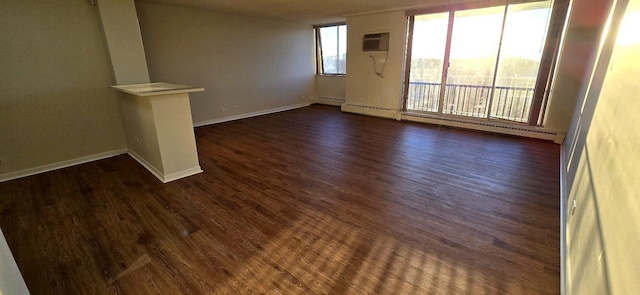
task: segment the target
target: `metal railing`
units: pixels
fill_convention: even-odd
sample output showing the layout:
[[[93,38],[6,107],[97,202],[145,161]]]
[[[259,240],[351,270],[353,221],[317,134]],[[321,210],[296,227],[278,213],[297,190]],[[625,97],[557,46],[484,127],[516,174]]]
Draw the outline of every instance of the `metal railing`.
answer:
[[[442,113],[456,115],[480,118],[494,118],[520,122],[527,122],[533,95],[534,89],[525,87],[496,86],[490,112],[487,111],[491,94],[491,86],[480,85],[446,84]],[[415,111],[438,112],[439,99],[441,88],[440,83],[424,82],[410,82],[407,100],[407,110]]]

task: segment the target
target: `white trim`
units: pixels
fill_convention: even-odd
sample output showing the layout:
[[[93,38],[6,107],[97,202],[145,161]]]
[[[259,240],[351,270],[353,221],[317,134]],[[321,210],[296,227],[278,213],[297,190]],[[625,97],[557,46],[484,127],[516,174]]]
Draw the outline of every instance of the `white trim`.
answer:
[[[396,109],[392,109],[377,107],[350,104],[346,103],[341,105],[341,110],[344,112],[354,113],[386,118],[395,119],[397,118],[398,111]]]
[[[165,183],[179,179],[190,176],[200,173],[204,172],[203,171],[200,166],[197,166],[192,168],[177,172],[165,175],[164,178],[163,183]]]
[[[40,166],[26,169],[14,172],[11,172],[0,175],[0,182],[3,182],[20,178],[34,175],[42,173],[65,168],[94,161],[100,160],[127,153],[127,148],[123,149],[119,149],[92,155],[82,157],[74,159],[58,162]]]
[[[185,170],[169,174],[166,175],[148,162],[143,158],[130,149],[127,153],[135,160],[150,172],[162,182],[165,183],[189,176],[197,174],[203,172],[200,166],[193,167]]]
[[[322,96],[318,96],[313,98],[312,99],[312,104],[319,104],[336,106],[340,106],[345,103],[346,99],[344,98],[326,97]]]
[[[303,103],[292,105],[275,108],[249,113],[243,114],[227,117],[216,119],[197,122],[194,122],[194,127],[199,127],[203,126],[231,121],[243,119],[258,116],[280,112],[294,109],[306,107],[310,106],[310,102]]]
[[[138,154],[131,150],[128,150],[127,153],[130,156],[150,172],[161,181],[164,183],[164,174],[148,162],[142,157],[138,155]]]
[[[567,281],[567,245],[566,236],[567,202],[568,198],[567,183],[567,165],[566,156],[564,152],[564,143],[560,150],[560,201],[560,250],[560,294],[566,294],[567,286],[566,287]]]

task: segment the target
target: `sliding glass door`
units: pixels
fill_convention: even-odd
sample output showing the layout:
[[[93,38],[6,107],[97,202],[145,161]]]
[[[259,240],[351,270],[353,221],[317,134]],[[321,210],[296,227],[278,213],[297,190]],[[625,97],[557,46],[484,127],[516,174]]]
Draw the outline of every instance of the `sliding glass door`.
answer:
[[[442,13],[416,16],[413,34],[413,47],[411,59],[410,76],[410,84],[406,108],[412,110],[431,112],[438,112],[440,106],[441,86],[443,82],[443,70],[447,41],[447,30],[449,23],[449,13]]]
[[[443,113],[448,114],[475,117],[486,117],[491,95],[500,40],[504,10],[504,6],[467,10],[455,12],[453,22],[449,66],[446,82]]]
[[[534,91],[542,57],[542,53],[548,28],[550,9],[550,1],[527,3],[507,6],[507,10],[500,54],[495,82],[495,91],[493,97],[493,103],[490,110],[490,117],[495,118],[520,122],[527,122],[528,116],[533,99]]]
[[[551,12],[551,0],[531,3],[516,4],[465,10],[453,10],[446,12],[414,16],[411,20],[411,49],[405,107],[406,111],[430,112],[442,114],[479,118],[506,120],[517,122],[528,122]]]

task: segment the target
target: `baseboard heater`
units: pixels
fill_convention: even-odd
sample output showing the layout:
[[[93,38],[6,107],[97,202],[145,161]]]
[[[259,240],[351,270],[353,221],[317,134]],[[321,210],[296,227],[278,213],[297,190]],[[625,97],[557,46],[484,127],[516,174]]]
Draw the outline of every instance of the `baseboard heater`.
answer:
[[[404,120],[439,125],[491,132],[540,139],[551,140],[559,144],[563,142],[565,134],[550,130],[546,130],[541,127],[515,124],[510,124],[491,121],[478,121],[446,116],[435,116],[421,113],[407,112],[372,106],[356,105],[345,103],[342,108],[343,111],[358,113],[369,115],[391,118],[398,120]]]
[[[501,124],[500,122],[467,120],[453,117],[438,117],[422,114],[405,112],[400,115],[401,118],[406,120],[441,125],[491,132],[546,140],[550,140],[560,144],[564,141],[565,134],[560,133],[538,127],[525,125],[511,124]]]
[[[345,99],[343,98],[330,97],[322,96],[316,96],[315,99],[320,100],[328,100],[340,102],[345,102]]]
[[[537,133],[556,136],[558,133],[553,131],[545,130],[538,127],[534,127],[526,125],[521,125],[501,124],[497,122],[488,121],[482,122],[471,120],[467,120],[450,117],[440,117],[432,116],[421,114],[408,112],[404,112],[403,115],[408,116],[424,118],[435,120],[454,122],[460,123],[499,128],[504,129],[514,130]]]

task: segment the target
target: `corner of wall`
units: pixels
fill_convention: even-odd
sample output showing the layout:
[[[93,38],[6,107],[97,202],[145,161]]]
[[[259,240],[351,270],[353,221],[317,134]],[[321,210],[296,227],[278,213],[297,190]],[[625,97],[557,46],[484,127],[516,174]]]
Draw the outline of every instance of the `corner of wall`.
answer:
[[[567,158],[565,151],[564,144],[562,144],[560,150],[560,226],[560,294],[567,294],[567,239],[566,234],[567,218],[566,218],[568,194],[566,169],[567,165]]]
[[[566,137],[566,133],[557,133],[556,137],[554,139],[554,143],[559,144],[563,144],[564,141]]]

